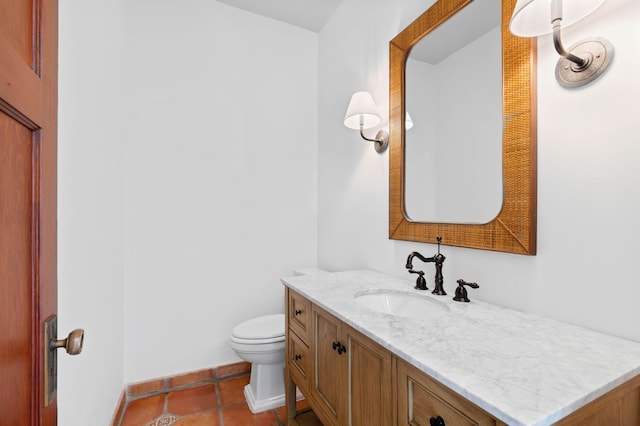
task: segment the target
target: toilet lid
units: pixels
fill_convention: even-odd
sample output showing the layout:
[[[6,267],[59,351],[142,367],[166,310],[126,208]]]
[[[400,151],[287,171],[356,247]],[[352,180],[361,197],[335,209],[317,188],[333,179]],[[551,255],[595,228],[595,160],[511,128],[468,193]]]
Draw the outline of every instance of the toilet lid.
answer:
[[[249,339],[253,340],[260,339],[272,339],[278,337],[283,337],[285,333],[285,318],[284,314],[274,314],[254,318],[241,323],[232,329],[232,336],[241,339]]]

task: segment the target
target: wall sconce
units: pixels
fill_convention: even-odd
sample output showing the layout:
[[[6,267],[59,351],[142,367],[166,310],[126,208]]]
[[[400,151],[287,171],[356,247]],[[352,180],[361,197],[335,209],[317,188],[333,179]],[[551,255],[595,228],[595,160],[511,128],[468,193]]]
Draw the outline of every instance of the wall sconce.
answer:
[[[389,135],[387,131],[383,130],[378,131],[374,139],[368,138],[364,135],[363,130],[376,126],[380,123],[380,117],[377,113],[376,106],[370,93],[362,91],[353,94],[350,101],[344,120],[344,125],[351,129],[359,129],[361,137],[367,141],[373,142],[375,149],[378,153],[382,153],[387,149],[389,141]]]
[[[561,26],[564,21],[565,27],[574,23],[585,17],[597,9],[605,0],[518,0],[515,7],[510,23],[510,31],[515,35],[523,37],[533,37],[553,32],[553,38],[556,51],[562,56],[556,64],[556,79],[562,87],[571,88],[582,86],[594,80],[604,73],[613,58],[613,46],[605,39],[598,37],[583,40],[571,46],[568,53],[564,48],[561,38]]]

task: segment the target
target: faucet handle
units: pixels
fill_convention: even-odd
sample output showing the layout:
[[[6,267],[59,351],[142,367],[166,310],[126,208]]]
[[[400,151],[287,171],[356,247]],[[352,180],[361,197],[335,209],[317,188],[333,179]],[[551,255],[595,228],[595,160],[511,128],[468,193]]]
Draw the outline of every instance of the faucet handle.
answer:
[[[458,286],[456,289],[454,298],[453,299],[454,301],[463,302],[470,302],[470,299],[468,297],[466,288],[463,286],[468,286],[472,288],[479,288],[479,285],[476,283],[467,282],[462,279],[457,280]]]
[[[416,284],[415,289],[422,290],[428,290],[426,282],[426,280],[424,277],[424,272],[422,271],[416,271],[412,269],[411,269],[407,272],[419,275],[416,281]]]

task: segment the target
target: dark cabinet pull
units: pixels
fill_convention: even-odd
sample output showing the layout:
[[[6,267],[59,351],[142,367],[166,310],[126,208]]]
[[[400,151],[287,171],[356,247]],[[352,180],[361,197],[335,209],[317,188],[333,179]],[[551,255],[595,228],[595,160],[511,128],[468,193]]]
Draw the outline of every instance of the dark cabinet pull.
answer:
[[[303,357],[299,354],[295,354],[294,358],[295,360],[299,360]]]
[[[344,353],[346,353],[347,350],[345,346],[341,345],[339,341],[335,342],[333,342],[332,346],[333,350],[337,350],[338,354],[340,355]]]
[[[433,426],[445,426],[445,422],[443,418],[441,416],[437,416],[437,418],[431,417],[430,420],[430,425]]]
[[[295,315],[297,316],[302,314],[302,311],[298,309],[295,310]]]

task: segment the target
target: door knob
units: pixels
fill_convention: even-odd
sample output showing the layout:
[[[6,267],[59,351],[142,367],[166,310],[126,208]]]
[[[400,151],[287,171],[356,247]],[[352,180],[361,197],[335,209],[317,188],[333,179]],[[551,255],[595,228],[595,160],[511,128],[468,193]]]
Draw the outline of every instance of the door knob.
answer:
[[[48,407],[55,398],[57,387],[57,348],[65,348],[66,352],[71,355],[76,355],[81,353],[83,345],[84,333],[84,329],[77,329],[71,332],[66,339],[57,340],[57,315],[52,315],[44,322],[44,337],[43,346],[48,349],[44,358],[44,377],[45,407]]]
[[[52,338],[49,345],[50,349],[52,350],[64,347],[67,353],[71,355],[76,355],[81,353],[83,344],[84,333],[84,329],[76,329],[71,332],[66,339],[59,340]]]

